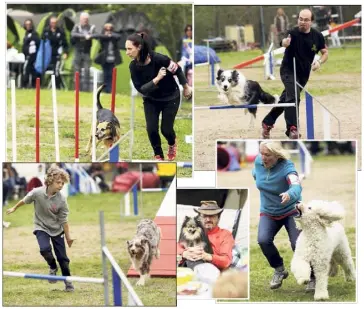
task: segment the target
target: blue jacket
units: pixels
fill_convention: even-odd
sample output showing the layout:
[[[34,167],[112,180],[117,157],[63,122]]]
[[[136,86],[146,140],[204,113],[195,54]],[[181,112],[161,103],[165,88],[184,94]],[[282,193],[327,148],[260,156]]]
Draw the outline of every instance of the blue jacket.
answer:
[[[301,194],[302,190],[302,186],[299,184],[294,184],[290,185],[287,179],[288,174],[298,174],[292,161],[279,159],[276,165],[268,169],[264,167],[262,160],[261,155],[258,155],[255,160],[255,166],[252,172],[254,178],[256,182],[256,185],[260,192],[260,212],[272,216],[281,216],[287,214],[295,209],[296,202],[302,200]],[[279,194],[288,192],[290,199],[287,203],[281,204],[281,198]]]

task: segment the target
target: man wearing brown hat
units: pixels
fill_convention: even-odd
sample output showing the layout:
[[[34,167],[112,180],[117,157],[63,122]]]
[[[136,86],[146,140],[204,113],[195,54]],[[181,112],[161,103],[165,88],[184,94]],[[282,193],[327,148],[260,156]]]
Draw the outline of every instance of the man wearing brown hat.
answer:
[[[227,230],[219,228],[218,223],[223,209],[219,207],[215,201],[201,201],[201,206],[193,211],[197,212],[200,216],[206,233],[213,249],[213,255],[206,252],[200,247],[193,247],[185,248],[179,243],[177,249],[177,255],[180,255],[184,259],[193,261],[202,260],[215,266],[220,270],[225,270],[232,264],[232,252],[235,242],[231,232]]]

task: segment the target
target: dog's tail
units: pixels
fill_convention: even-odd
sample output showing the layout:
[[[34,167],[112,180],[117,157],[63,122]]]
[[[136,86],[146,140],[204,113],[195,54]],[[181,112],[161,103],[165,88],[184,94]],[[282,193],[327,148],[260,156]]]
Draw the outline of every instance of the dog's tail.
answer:
[[[97,90],[97,109],[99,110],[103,108],[101,104],[100,97],[102,90],[107,86],[104,84],[100,86]]]
[[[279,103],[275,101],[277,101],[277,97],[270,94],[262,90],[260,94],[260,101],[265,104],[270,104]]]

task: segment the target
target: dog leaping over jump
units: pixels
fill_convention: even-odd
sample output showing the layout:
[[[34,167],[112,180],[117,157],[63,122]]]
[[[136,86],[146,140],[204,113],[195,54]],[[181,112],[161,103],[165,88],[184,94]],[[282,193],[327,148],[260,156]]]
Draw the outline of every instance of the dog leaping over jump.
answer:
[[[258,82],[251,80],[247,80],[244,75],[236,70],[225,70],[219,69],[217,73],[216,83],[219,93],[218,97],[222,104],[231,105],[238,105],[242,104],[251,105],[256,105],[260,103],[267,104],[272,104],[277,103],[279,99],[279,95],[271,95],[263,90]],[[245,114],[247,111],[251,114],[251,118],[249,126],[253,127],[257,111],[257,107],[253,107],[245,109]]]

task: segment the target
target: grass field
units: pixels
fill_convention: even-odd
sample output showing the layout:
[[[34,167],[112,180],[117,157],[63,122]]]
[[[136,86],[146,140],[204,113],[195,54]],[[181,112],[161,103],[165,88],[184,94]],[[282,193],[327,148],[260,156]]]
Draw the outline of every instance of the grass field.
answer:
[[[354,45],[346,48],[329,49],[329,55],[328,62],[322,65],[319,71],[311,73],[310,79],[307,85],[307,89],[314,97],[314,111],[315,139],[324,139],[323,113],[317,101],[326,106],[340,121],[340,135],[337,121],[331,116],[331,139],[358,139],[359,167],[361,167],[361,96],[362,83],[361,74],[361,45]],[[195,170],[214,170],[214,164],[215,139],[261,139],[261,122],[270,109],[260,107],[254,127],[249,127],[250,116],[246,115],[244,110],[198,110],[194,112]],[[202,106],[221,105],[217,98],[217,87],[208,87],[208,67],[196,67],[194,76],[195,94],[195,106]],[[275,67],[276,80],[264,80],[264,69],[261,62],[238,71],[245,75],[247,79],[255,80],[259,82],[264,90],[273,94],[281,94],[283,87],[279,74],[279,66]],[[217,54],[222,62],[218,65],[223,69],[230,69],[237,64],[263,54],[260,50],[250,51],[221,53]],[[286,126],[283,115],[277,121],[274,128],[271,132],[271,139],[288,139],[284,133]],[[300,120],[302,138],[306,138],[306,122],[305,99],[303,93],[301,97]]]
[[[35,90],[18,90],[16,92],[17,116],[17,162],[35,162]],[[74,93],[70,91],[57,91],[59,136],[60,144],[60,160],[65,163],[74,161],[75,144],[74,105]],[[40,103],[40,162],[51,162],[55,160],[54,131],[51,90],[42,89]],[[137,97],[135,101],[135,117],[133,159],[142,160],[153,160],[153,154],[146,131],[143,105],[141,97]],[[183,102],[175,123],[175,128],[178,140],[178,150],[177,161],[192,162],[192,145],[185,142],[185,135],[192,135],[191,102]],[[80,92],[80,115],[79,142],[80,162],[91,162],[91,157],[85,154],[85,150],[90,134],[92,119],[92,93]],[[116,94],[116,114],[121,124],[121,135],[127,133],[130,126],[130,96]],[[9,89],[7,95],[7,160],[11,161],[12,155],[11,98]],[[120,144],[120,160],[129,160],[129,137]],[[102,94],[102,103],[105,108],[110,107],[111,94]],[[192,169],[179,169],[178,176],[183,177],[192,177]],[[100,145],[96,152],[98,159],[106,150]],[[168,145],[166,141],[161,135],[163,148],[166,155]]]
[[[120,204],[121,194],[113,193],[106,193],[99,195],[80,195],[68,198],[70,211],[69,220],[71,236],[76,239],[72,247],[67,249],[67,253],[70,259],[71,274],[75,276],[102,277],[102,273],[99,222],[99,210],[104,210],[105,214],[106,245],[122,269],[126,273],[131,265],[126,250],[126,241],[133,237],[137,223],[142,218],[154,218],[164,197],[164,193],[144,194],[140,217],[120,218]],[[64,285],[63,281],[51,284],[44,280],[38,280],[3,277],[3,306],[31,306],[36,307],[47,306],[51,307],[58,306],[104,306],[103,286],[99,284],[75,283],[75,293],[63,293]],[[5,206],[3,210],[4,220],[11,222],[11,226],[3,231],[3,270],[44,274],[48,273],[48,266],[39,253],[39,248],[35,237],[32,233],[33,229],[33,205],[24,205],[13,214],[9,216],[5,216]],[[176,306],[176,280],[172,278],[153,278],[143,287],[134,286],[138,278],[130,278],[130,281],[145,306]],[[127,303],[127,293],[124,287],[123,292],[123,303]],[[109,284],[110,301],[112,301],[112,286]],[[6,208],[13,206],[12,202]],[[109,276],[111,283],[111,270]]]
[[[269,265],[259,247],[257,243],[257,225],[250,229],[251,233],[250,246],[250,301],[259,302],[308,302],[313,301],[313,293],[305,293],[305,285],[299,286],[291,272],[288,277],[283,283],[282,287],[277,290],[270,290],[269,283],[272,278],[274,270]],[[341,268],[339,274],[335,277],[329,278],[329,282],[328,289],[330,298],[330,302],[356,302],[356,282],[345,282]],[[293,255],[288,238],[288,234],[283,228],[276,238],[275,243],[285,263],[286,268],[290,270],[290,262]],[[353,256],[356,257],[356,235],[355,228],[347,228],[346,233],[348,237]]]

